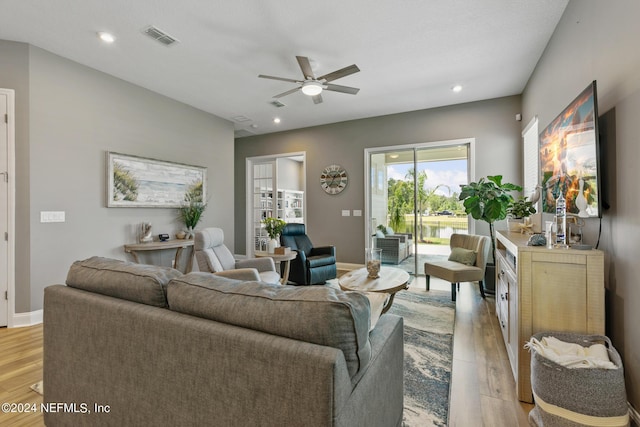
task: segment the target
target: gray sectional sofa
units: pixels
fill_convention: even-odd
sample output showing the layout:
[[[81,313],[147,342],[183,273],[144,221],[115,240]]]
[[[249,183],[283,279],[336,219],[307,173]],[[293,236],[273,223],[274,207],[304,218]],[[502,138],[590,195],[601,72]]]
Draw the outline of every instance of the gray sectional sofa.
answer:
[[[58,412],[45,412],[44,419],[47,426],[362,426],[401,426],[403,406],[403,319],[389,314],[382,315],[370,332],[370,304],[365,296],[324,286],[298,287],[239,281],[200,272],[184,275],[173,269],[95,257],[71,265],[66,285],[53,285],[45,288],[44,309],[44,403],[60,403]]]

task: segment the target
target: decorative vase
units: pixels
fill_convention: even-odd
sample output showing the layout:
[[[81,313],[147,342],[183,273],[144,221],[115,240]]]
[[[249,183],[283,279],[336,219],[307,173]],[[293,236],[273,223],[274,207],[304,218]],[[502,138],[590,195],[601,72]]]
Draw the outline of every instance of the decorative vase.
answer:
[[[268,245],[268,253],[274,253],[275,248],[279,246],[279,241],[274,238],[273,238],[269,240]]]
[[[381,266],[381,257],[382,249],[366,248],[365,251],[365,263],[368,274],[368,278],[376,279],[380,277],[379,273]]]
[[[581,218],[585,218],[589,217],[589,216],[586,210],[588,205],[588,203],[584,195],[584,181],[581,177],[579,180],[579,188],[578,193],[575,200],[575,205],[579,210],[578,216]]]
[[[194,234],[193,227],[187,227],[187,230],[185,231],[185,235],[184,239],[191,239],[193,238],[195,233]]]

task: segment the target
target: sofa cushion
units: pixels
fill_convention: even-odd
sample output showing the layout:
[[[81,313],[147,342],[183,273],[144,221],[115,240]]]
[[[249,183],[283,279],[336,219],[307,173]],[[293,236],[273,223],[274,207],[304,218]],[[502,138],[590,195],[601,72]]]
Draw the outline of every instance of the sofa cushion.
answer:
[[[170,309],[179,312],[298,340],[336,348],[342,350],[351,378],[368,364],[371,354],[369,338],[370,306],[366,296],[358,293],[346,293],[340,290],[324,286],[297,287],[255,282],[242,282],[195,271],[174,279],[167,286],[167,298]]]
[[[183,274],[180,271],[167,267],[140,264],[102,257],[93,257],[88,259],[74,262],[70,268],[66,281],[67,286],[122,299],[159,307],[167,307],[166,287],[170,280]]]

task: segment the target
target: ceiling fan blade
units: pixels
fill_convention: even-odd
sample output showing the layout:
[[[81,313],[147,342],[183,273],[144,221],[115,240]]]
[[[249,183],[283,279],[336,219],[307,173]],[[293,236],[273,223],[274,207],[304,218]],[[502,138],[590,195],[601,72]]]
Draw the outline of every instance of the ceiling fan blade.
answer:
[[[296,56],[299,65],[306,81],[307,78],[315,79],[314,74],[311,67],[309,59],[306,57],[300,56]]]
[[[325,75],[321,76],[316,79],[320,80],[324,80],[328,82],[359,72],[361,70],[354,64],[349,66]]]
[[[334,91],[344,93],[355,95],[359,92],[360,88],[349,87],[340,85],[332,84],[331,85],[330,83],[326,85],[326,90]]]
[[[297,88],[292,89],[274,96],[272,97],[274,98],[278,98],[286,96],[295,92],[301,89],[301,87],[297,87]]]
[[[322,96],[319,93],[318,95],[312,96],[312,97],[314,104],[318,104],[323,102]]]
[[[301,84],[302,82],[293,79],[285,78],[278,77],[265,75],[259,74],[261,75],[258,75],[259,78],[263,78],[276,80],[289,82]]]

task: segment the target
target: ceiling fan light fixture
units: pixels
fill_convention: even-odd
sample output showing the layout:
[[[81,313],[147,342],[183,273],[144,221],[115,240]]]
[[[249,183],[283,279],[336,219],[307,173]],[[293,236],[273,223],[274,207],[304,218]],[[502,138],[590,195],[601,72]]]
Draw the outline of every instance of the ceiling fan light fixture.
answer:
[[[301,89],[304,94],[310,96],[314,96],[318,95],[322,92],[323,88],[321,83],[316,81],[306,81],[308,82],[304,82]]]

